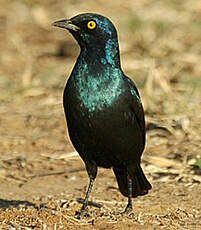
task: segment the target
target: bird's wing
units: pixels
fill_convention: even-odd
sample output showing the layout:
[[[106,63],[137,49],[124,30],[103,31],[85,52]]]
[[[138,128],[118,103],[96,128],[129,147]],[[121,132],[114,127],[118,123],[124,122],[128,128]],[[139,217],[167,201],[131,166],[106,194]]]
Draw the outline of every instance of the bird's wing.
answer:
[[[125,76],[125,79],[129,88],[130,92],[130,95],[129,95],[131,99],[128,101],[131,101],[130,107],[131,106],[132,113],[135,117],[135,119],[137,122],[139,126],[141,131],[142,131],[142,135],[144,139],[143,141],[145,145],[145,123],[144,112],[140,97],[139,93],[136,86],[135,85],[133,81],[129,78]]]

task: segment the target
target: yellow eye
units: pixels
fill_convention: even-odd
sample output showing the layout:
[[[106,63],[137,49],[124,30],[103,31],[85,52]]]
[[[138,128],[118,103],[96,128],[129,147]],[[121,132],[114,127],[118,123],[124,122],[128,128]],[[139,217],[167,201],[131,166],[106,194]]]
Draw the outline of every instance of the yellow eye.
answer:
[[[95,29],[96,25],[96,22],[94,21],[89,21],[87,24],[88,29],[93,30],[91,29]]]

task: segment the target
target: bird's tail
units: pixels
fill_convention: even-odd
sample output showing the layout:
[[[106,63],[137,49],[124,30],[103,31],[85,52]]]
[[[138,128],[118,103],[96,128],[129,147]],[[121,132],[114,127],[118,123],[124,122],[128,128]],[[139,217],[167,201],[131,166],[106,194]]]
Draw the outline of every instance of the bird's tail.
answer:
[[[148,189],[149,191],[152,187],[151,185],[145,176],[140,164],[138,164],[134,172],[130,176],[132,179],[132,197],[135,197],[144,195],[148,193]],[[127,171],[124,169],[119,169],[113,168],[114,173],[116,177],[120,192],[125,196],[128,197],[128,186]]]

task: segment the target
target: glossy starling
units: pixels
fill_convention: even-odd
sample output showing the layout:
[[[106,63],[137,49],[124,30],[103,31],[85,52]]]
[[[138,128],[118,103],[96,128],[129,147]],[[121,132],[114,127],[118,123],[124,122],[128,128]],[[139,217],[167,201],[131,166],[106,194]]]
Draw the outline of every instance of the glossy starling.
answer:
[[[121,68],[117,32],[111,21],[107,17],[92,13],[84,13],[71,18],[54,22],[53,26],[64,28],[68,30],[77,41],[80,47],[80,53],[64,90],[63,101],[67,124],[71,141],[77,151],[85,163],[90,180],[89,186],[79,216],[83,215],[87,209],[88,199],[95,179],[97,174],[97,167],[112,168],[116,177],[120,192],[129,199],[125,211],[129,213],[132,209],[132,197],[144,195],[151,189],[151,185],[146,178],[140,165],[141,157],[145,144],[145,127],[144,112],[138,91],[133,81],[124,74]]]

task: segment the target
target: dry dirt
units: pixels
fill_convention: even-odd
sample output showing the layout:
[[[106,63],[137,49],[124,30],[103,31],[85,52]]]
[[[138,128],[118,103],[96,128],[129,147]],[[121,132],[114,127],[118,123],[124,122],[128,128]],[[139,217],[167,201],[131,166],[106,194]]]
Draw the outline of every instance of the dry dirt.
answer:
[[[159,229],[180,230],[186,229],[190,230],[201,229],[201,98],[201,2],[196,0],[157,0],[116,1],[106,0],[93,1],[67,0],[54,1],[50,0],[1,0],[0,5],[0,188],[0,229],[100,229],[124,229],[155,230]],[[83,164],[68,140],[62,104],[62,94],[64,85],[78,54],[78,46],[67,32],[50,27],[51,23],[55,20],[67,17],[71,17],[82,12],[96,12],[109,16],[118,28],[123,70],[134,79],[140,91],[145,109],[147,125],[147,145],[143,157],[142,166],[153,187],[148,195],[134,199],[134,215],[129,216],[117,214],[126,207],[126,199],[118,191],[117,185],[111,170],[100,169],[91,195],[90,200],[102,204],[102,208],[89,206],[90,216],[78,221],[74,216],[75,212],[80,209],[81,205],[76,199],[84,197],[88,182],[88,178]]]

